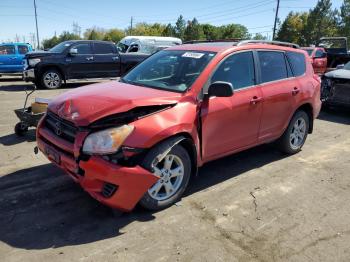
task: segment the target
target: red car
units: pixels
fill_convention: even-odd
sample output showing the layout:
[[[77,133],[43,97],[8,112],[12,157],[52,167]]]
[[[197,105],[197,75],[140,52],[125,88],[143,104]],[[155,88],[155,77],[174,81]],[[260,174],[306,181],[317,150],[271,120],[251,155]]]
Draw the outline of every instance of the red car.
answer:
[[[303,47],[305,48],[301,48],[306,51],[310,57],[311,58],[311,62],[313,66],[314,71],[316,74],[323,75],[327,70],[327,54],[324,48],[320,47]]]
[[[308,135],[313,129],[313,121],[320,111],[320,80],[314,73],[306,53],[293,44],[261,41],[243,41],[235,43],[201,43],[176,46],[156,53],[137,66],[118,81],[95,84],[66,92],[53,100],[37,128],[37,143],[40,150],[54,163],[61,168],[87,191],[94,198],[111,207],[126,211],[132,210],[137,203],[148,209],[157,210],[167,207],[177,201],[186,189],[191,176],[195,176],[199,167],[209,161],[262,144],[277,141],[282,151],[291,154],[300,151]]]

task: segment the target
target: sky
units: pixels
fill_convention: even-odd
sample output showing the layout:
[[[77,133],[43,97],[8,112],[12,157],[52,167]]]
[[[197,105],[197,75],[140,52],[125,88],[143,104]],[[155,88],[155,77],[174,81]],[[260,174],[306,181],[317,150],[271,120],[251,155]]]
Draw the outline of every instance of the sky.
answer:
[[[181,13],[187,21],[195,17],[201,23],[209,23],[215,25],[222,25],[232,23],[237,23],[246,26],[251,34],[260,33],[271,38],[277,0],[246,0],[242,1],[234,0],[174,0],[170,1],[162,0],[133,0],[129,1],[107,0],[36,0],[38,17],[39,36],[41,40],[52,37],[55,33],[59,35],[64,30],[72,31],[74,22],[81,26],[81,32],[94,26],[107,29],[116,27],[122,29],[127,28],[130,24],[131,17],[133,17],[133,23],[144,22],[152,23],[156,22],[174,24]],[[30,42],[35,32],[35,21],[33,0],[0,0],[0,42],[15,41],[17,35],[21,41]],[[281,0],[279,13],[279,17],[282,21],[290,11],[306,11],[315,6],[317,0]],[[343,0],[332,0],[333,8],[339,8]]]

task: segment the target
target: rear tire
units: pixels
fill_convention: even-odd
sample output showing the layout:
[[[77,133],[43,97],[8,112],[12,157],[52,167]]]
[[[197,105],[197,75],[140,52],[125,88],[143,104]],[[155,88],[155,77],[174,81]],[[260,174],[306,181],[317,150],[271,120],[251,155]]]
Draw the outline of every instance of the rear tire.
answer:
[[[62,83],[62,77],[61,73],[54,69],[50,69],[46,71],[41,75],[40,84],[41,86],[47,89],[56,89],[61,87]]]
[[[281,151],[288,154],[294,154],[300,151],[304,144],[306,140],[308,133],[310,122],[309,117],[305,111],[297,111],[292,118],[287,128],[284,133],[278,141],[278,146]]]
[[[186,189],[190,179],[191,173],[191,161],[188,152],[180,145],[173,146],[169,153],[158,163],[156,163],[156,157],[163,153],[166,149],[162,144],[152,149],[146,156],[143,162],[142,166],[149,170],[154,170],[153,174],[159,177],[159,180],[148,190],[140,201],[140,205],[146,209],[151,210],[160,210],[168,207],[177,202],[181,197]]]

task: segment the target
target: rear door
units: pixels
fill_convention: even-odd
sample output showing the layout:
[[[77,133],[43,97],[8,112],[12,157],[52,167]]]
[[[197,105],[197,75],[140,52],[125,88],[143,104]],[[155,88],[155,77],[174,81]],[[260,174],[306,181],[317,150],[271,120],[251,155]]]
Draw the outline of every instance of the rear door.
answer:
[[[6,45],[0,45],[0,73],[9,73],[20,72],[21,70],[18,66],[18,60],[16,46],[13,44],[10,44]]]
[[[281,135],[295,107],[295,101],[294,96],[300,92],[300,86],[298,80],[294,78],[289,64],[286,59],[284,52],[280,51],[265,50],[263,51],[258,51],[260,80],[260,85],[263,97],[263,106],[260,130],[259,133],[259,141],[262,142],[267,140],[271,140]]]
[[[96,77],[115,77],[120,75],[120,58],[115,45],[110,43],[96,42],[93,45],[94,61],[94,65]]]
[[[222,62],[217,69],[211,79],[211,83],[218,81],[230,82],[234,88],[234,93],[232,97],[212,97],[204,100],[202,107],[202,129],[203,151],[203,157],[206,161],[249,146],[255,145],[257,142],[260,120],[262,109],[262,97],[260,87],[256,85],[255,62],[252,50],[232,54]]]
[[[68,54],[67,53],[66,62],[68,66],[68,78],[72,79],[77,78],[88,78],[93,77],[96,71],[96,70],[93,63],[94,61],[94,57],[91,44],[88,42],[78,43],[72,45],[70,49],[77,49],[77,54],[72,55]]]

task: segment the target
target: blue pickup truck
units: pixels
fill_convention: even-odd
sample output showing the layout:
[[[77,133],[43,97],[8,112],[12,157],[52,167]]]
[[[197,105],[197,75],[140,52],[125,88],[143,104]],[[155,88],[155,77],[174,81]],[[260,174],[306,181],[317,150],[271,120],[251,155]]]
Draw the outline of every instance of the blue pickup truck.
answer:
[[[0,44],[0,75],[3,74],[21,73],[23,70],[23,62],[22,62],[25,55],[27,53],[33,50],[31,45],[27,43],[2,43],[4,44]]]

